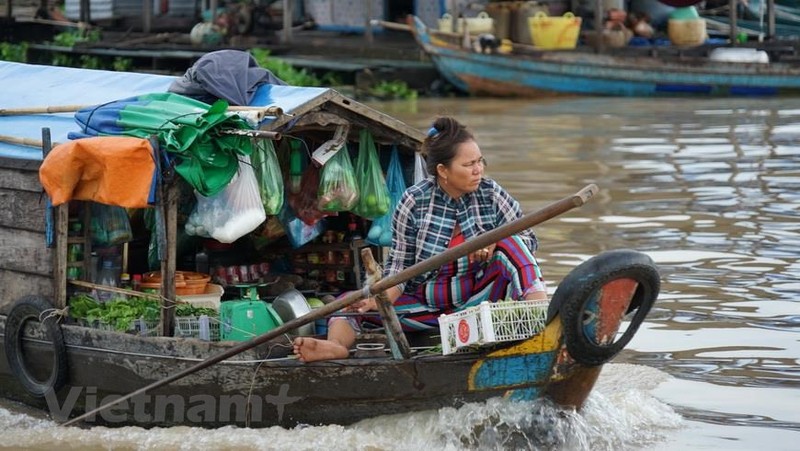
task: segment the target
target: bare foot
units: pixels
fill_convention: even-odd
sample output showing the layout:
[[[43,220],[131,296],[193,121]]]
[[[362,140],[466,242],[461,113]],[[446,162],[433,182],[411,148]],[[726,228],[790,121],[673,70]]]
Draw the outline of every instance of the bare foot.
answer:
[[[299,360],[303,362],[310,362],[323,360],[342,359],[349,357],[349,352],[347,348],[337,342],[306,337],[297,337],[293,343],[293,352],[297,355]]]

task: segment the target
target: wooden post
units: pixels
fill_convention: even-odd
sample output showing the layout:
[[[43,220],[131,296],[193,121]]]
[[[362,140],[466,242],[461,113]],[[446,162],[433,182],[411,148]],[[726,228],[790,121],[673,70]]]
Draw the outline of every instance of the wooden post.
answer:
[[[80,21],[88,25],[91,21],[90,0],[80,0],[79,7],[80,5],[80,11],[79,13]]]
[[[365,13],[366,17],[365,28],[365,36],[367,43],[371,46],[374,42],[374,38],[373,31],[371,23],[372,15],[372,0],[365,0]]]
[[[52,208],[52,218],[54,225],[54,231],[55,247],[53,255],[53,300],[55,308],[62,309],[66,307],[67,269],[68,237],[68,202]],[[50,129],[46,127],[42,129],[42,143],[43,157],[47,156],[51,149],[51,136]]]
[[[292,26],[293,8],[293,4],[294,0],[283,0],[283,15],[282,19],[283,23],[282,36],[282,42],[285,44],[290,44],[292,41]]]
[[[6,0],[6,17],[10,19],[12,18],[12,8],[13,0]]]
[[[411,353],[410,347],[401,326],[396,313],[391,302],[386,297],[385,292],[381,292],[375,295],[377,304],[386,332],[392,354],[395,359],[406,359],[410,357]],[[377,264],[373,256],[370,248],[368,247],[361,250],[361,254],[368,277],[373,278],[373,283],[379,281],[381,275]]]
[[[150,33],[152,26],[153,8],[153,4],[151,0],[143,0],[142,21],[142,31],[145,33]]]
[[[178,191],[177,184],[172,183],[162,188],[164,195],[162,205],[158,206],[162,209],[165,219],[166,249],[164,249],[164,259],[161,263],[162,296],[161,323],[162,336],[170,336],[174,335],[175,317],[175,305],[176,295],[175,282],[176,260],[177,220],[177,209]]]
[[[603,33],[604,27],[603,20],[605,11],[604,10],[604,2],[599,0],[595,1],[594,18],[595,46],[596,50],[600,51],[604,50],[605,46],[603,38]]]
[[[768,0],[767,5],[767,19],[768,27],[767,38],[773,41],[776,37],[776,21],[775,0]]]

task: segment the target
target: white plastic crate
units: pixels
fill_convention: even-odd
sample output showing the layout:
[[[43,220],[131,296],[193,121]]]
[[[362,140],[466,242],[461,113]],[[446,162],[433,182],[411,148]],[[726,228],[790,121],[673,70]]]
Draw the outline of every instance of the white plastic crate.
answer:
[[[143,318],[140,318],[132,320],[125,333],[143,336],[160,336],[160,320],[146,320]],[[84,320],[80,320],[79,322],[82,326],[94,328],[100,330],[116,332],[122,332],[116,328],[115,325],[98,320],[90,323]]]
[[[190,338],[194,338],[206,341],[220,341],[220,323],[218,319],[204,315],[197,317],[193,316],[189,317],[175,317],[175,337]]]
[[[219,311],[222,297],[224,293],[224,288],[220,285],[210,283],[206,285],[206,288],[204,294],[190,295],[185,295],[177,296],[179,300],[189,303],[196,307],[203,307],[212,308]]]
[[[548,301],[506,301],[493,303],[484,302],[477,306],[468,308],[461,311],[438,317],[444,355],[451,354],[461,348],[469,345],[520,340],[528,338],[544,329],[547,313]]]

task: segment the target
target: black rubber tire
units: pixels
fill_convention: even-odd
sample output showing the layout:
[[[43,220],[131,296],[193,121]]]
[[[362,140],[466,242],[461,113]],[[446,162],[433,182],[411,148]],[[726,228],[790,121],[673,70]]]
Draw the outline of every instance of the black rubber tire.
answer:
[[[619,353],[630,341],[649,312],[658,295],[660,287],[660,277],[656,265],[647,255],[631,250],[615,250],[605,252],[584,262],[571,271],[559,285],[552,299],[549,316],[560,312],[567,350],[574,360],[587,366],[596,366],[607,362]],[[587,305],[604,285],[619,279],[634,279],[638,284],[626,312],[626,318],[633,312],[629,325],[623,334],[610,343],[599,343],[587,334],[585,324],[591,317],[585,314]]]
[[[37,398],[42,398],[50,392],[56,392],[67,383],[68,375],[68,359],[62,331],[56,317],[51,317],[44,320],[43,324],[52,346],[53,356],[52,369],[46,380],[37,380],[28,369],[25,363],[22,346],[22,337],[26,322],[31,321],[39,322],[42,312],[54,309],[50,302],[40,296],[30,295],[16,301],[7,318],[5,328],[4,347],[10,370],[28,393]]]

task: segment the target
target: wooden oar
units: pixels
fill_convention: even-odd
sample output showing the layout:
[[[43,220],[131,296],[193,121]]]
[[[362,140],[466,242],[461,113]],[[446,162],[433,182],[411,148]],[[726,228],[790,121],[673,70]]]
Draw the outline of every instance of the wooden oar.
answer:
[[[597,193],[598,187],[591,183],[575,194],[550,204],[539,210],[481,235],[414,265],[398,273],[385,278],[370,286],[366,286],[361,290],[352,292],[343,297],[298,318],[291,320],[276,328],[259,336],[235,346],[166,378],[155,382],[76,417],[61,425],[69,426],[134,397],[163,386],[234,356],[308,323],[329,315],[360,300],[380,293],[389,288],[418,276],[439,268],[443,265],[550,219],[582,205]]]

